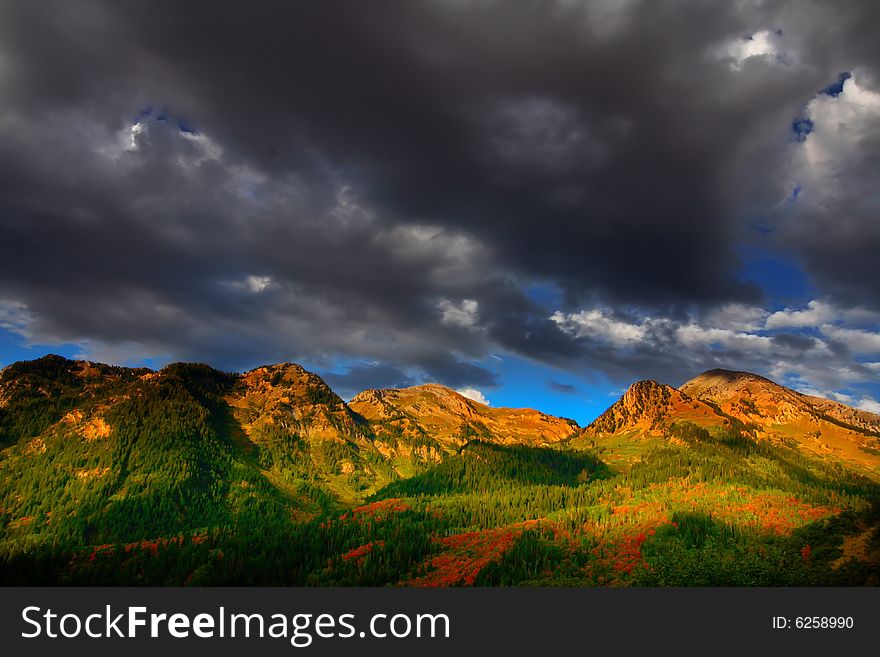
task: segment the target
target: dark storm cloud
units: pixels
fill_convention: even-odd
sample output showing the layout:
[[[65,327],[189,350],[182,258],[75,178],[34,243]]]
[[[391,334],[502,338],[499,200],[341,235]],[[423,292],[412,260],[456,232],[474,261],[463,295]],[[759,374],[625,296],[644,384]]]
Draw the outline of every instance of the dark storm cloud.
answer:
[[[343,373],[326,372],[321,375],[327,383],[339,394],[344,397],[349,398],[360,392],[369,388],[398,388],[411,386],[420,383],[412,375],[398,368],[380,363],[356,365],[349,368]]]
[[[548,383],[548,387],[555,392],[566,394],[573,394],[577,393],[577,388],[573,385],[552,381]]]
[[[17,326],[34,340],[82,342],[89,353],[207,360],[231,368],[272,360],[303,359],[332,366],[335,357],[367,358],[384,364],[348,370],[351,385],[395,379],[409,367],[450,385],[494,386],[496,374],[474,361],[498,346],[560,367],[597,369],[620,380],[647,373],[678,377],[684,369],[669,325],[654,325],[651,341],[629,348],[565,332],[523,291],[531,281],[553,282],[562,292],[564,311],[621,305],[683,323],[727,302],[758,303],[761,290],[738,280],[734,244],[754,238],[747,226],[790,192],[790,150],[791,126],[816,93],[846,71],[876,89],[878,53],[871,22],[874,4],[724,3],[494,3],[490,2],[286,3],[0,2],[0,302],[18,310]],[[808,224],[778,224],[788,252],[833,293],[880,302],[868,254],[879,245],[875,206],[860,201],[876,170],[875,145],[865,138],[836,203],[850,223],[829,233],[820,212]],[[777,29],[774,55],[738,58],[744,35]],[[749,355],[734,345],[726,357]]]
[[[436,380],[443,381],[454,387],[462,387],[468,385],[491,388],[498,385],[498,375],[485,367],[462,361],[443,355],[434,355],[424,358],[419,365],[427,372],[428,380]]]
[[[817,339],[811,336],[805,336],[787,333],[782,333],[772,337],[773,342],[780,348],[788,348],[797,351],[804,351],[813,348],[817,345]]]

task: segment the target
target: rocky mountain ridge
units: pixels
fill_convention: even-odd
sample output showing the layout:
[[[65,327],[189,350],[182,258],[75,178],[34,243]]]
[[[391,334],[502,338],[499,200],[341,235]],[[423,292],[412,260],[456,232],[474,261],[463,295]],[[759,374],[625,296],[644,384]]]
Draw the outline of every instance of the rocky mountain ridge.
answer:
[[[752,373],[717,369],[708,371],[685,383],[679,389],[652,381],[635,382],[622,397],[582,432],[582,436],[599,443],[604,440],[663,438],[675,440],[677,427],[687,424],[716,433],[735,426],[756,439],[795,446],[801,450],[826,459],[835,459],[878,475],[880,471],[880,416],[833,401],[803,394]]]

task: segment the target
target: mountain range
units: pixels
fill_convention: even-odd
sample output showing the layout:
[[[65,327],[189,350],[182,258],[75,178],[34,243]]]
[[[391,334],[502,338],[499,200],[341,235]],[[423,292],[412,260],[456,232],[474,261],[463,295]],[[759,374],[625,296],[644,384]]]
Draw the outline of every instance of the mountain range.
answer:
[[[833,401],[803,394],[751,373],[716,369],[705,372],[678,388],[652,381],[640,381],[632,385],[621,398],[585,429],[582,436],[598,443],[612,444],[655,439],[676,440],[676,426],[684,422],[706,429],[737,428],[760,441],[791,446],[822,459],[840,462],[871,477],[880,475],[880,416]]]
[[[532,409],[492,408],[437,384],[362,392],[346,403],[319,377],[292,363],[263,366],[242,374],[221,372],[205,365],[177,363],[156,371],[48,357],[11,365],[0,371],[0,548],[3,580],[22,582],[117,583],[478,584],[563,583],[576,585],[742,583],[736,569],[717,576],[681,572],[682,556],[670,550],[719,550],[724,560],[778,548],[795,561],[780,572],[749,575],[758,584],[789,576],[798,582],[876,582],[880,538],[875,519],[880,465],[880,416],[798,392],[751,373],[712,369],[677,388],[653,381],[639,381],[588,427]],[[281,563],[287,570],[283,578],[270,567]],[[803,544],[801,533],[820,533]]]

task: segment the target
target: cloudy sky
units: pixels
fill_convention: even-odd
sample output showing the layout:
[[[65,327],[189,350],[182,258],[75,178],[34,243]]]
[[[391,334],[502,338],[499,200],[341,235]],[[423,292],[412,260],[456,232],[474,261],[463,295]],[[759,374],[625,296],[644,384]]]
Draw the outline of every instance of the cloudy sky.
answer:
[[[198,360],[232,371],[289,359],[321,373],[345,397],[364,388],[438,381],[498,405],[527,405],[588,422],[633,380],[650,377],[677,385],[705,369],[723,367],[759,372],[796,388],[880,412],[880,39],[880,2],[727,2],[411,0],[367,2],[32,2],[0,0],[0,364],[53,352],[108,362],[157,366],[176,360]]]

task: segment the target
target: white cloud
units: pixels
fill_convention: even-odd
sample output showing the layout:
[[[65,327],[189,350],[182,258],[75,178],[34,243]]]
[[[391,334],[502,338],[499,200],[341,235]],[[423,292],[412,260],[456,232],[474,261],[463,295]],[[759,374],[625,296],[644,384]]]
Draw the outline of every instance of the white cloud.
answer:
[[[851,77],[843,82],[841,91],[836,97],[822,93],[816,95],[806,106],[804,116],[813,123],[813,130],[805,138],[803,144],[796,144],[792,161],[792,169],[788,175],[791,180],[797,180],[804,190],[798,201],[822,210],[825,201],[839,197],[843,188],[851,187],[854,181],[845,181],[845,172],[853,168],[857,162],[868,154],[861,153],[880,126],[880,94],[860,86],[857,79],[860,72],[854,71]],[[842,218],[834,215],[834,220],[838,222]]]
[[[856,329],[841,328],[833,325],[825,325],[821,327],[823,335],[846,346],[853,352],[863,354],[871,354],[880,353],[880,333]]]
[[[147,343],[125,341],[118,343],[110,343],[100,340],[82,340],[77,343],[80,349],[72,358],[99,362],[133,366],[141,366],[144,362],[152,359],[162,362],[170,362],[175,359],[159,345]]]
[[[843,393],[837,392],[830,392],[826,396],[831,398],[838,402],[852,406],[855,402],[855,398],[851,395]]]
[[[873,398],[867,395],[863,395],[859,398],[853,395],[834,391],[824,390],[820,390],[807,385],[794,385],[795,389],[803,394],[820,398],[833,400],[851,407],[880,415],[880,403]]]
[[[763,308],[741,304],[729,304],[711,312],[707,318],[707,322],[710,327],[738,331],[755,331],[761,329],[769,313]]]
[[[856,404],[856,408],[873,413],[880,415],[880,403],[876,400],[869,397],[862,397],[858,404]]]
[[[880,415],[880,403],[872,398],[865,396],[859,402],[856,407],[863,410]]]
[[[182,155],[179,160],[183,165],[199,166],[208,161],[218,161],[222,159],[223,153],[223,148],[219,143],[202,133],[196,133],[180,131],[179,136],[194,146],[194,152],[187,157]]]
[[[479,305],[477,301],[472,299],[463,299],[458,305],[447,299],[442,299],[437,303],[437,307],[441,312],[441,323],[451,326],[458,326],[468,328],[475,326],[477,322],[478,318]]]
[[[467,234],[428,224],[411,224],[409,225],[397,225],[376,235],[371,246],[385,248],[396,264],[429,268],[431,281],[445,287],[461,284],[474,285],[475,264],[489,257],[483,244]]]
[[[780,38],[778,34],[767,30],[762,30],[750,35],[726,43],[719,49],[718,54],[721,58],[731,58],[731,67],[738,70],[744,66],[747,60],[757,57],[765,59],[775,59],[780,53],[778,47]]]
[[[130,151],[137,150],[138,146],[138,135],[145,132],[146,128],[144,124],[140,122],[137,122],[128,129],[127,134],[124,130],[121,135],[124,145],[124,150]]]
[[[26,305],[15,301],[0,299],[0,329],[18,334],[27,337],[28,326],[35,320]]]
[[[113,133],[102,132],[93,126],[91,137],[94,149],[97,154],[109,160],[116,162],[128,153],[133,153],[138,151],[141,138],[148,130],[148,124],[138,121]]]
[[[766,329],[817,327],[838,320],[838,313],[831,305],[812,299],[804,310],[797,310],[789,308],[771,314],[766,321]]]
[[[275,280],[272,276],[258,275],[249,275],[241,279],[229,281],[222,281],[221,284],[238,292],[248,292],[254,294],[262,292],[271,286],[275,284]]]
[[[863,328],[878,326],[878,315],[863,308],[841,309],[830,303],[815,300],[802,308],[789,308],[773,314],[758,307],[734,304],[717,309],[702,320],[644,316],[627,321],[614,318],[600,308],[585,309],[575,313],[555,312],[550,318],[566,335],[583,340],[587,349],[592,342],[618,348],[612,357],[619,361],[632,360],[632,368],[647,375],[641,362],[646,357],[674,364],[685,375],[717,367],[753,371],[810,394],[836,399],[848,404],[855,404],[863,393],[852,387],[871,383],[873,372],[880,373],[880,363],[861,363],[853,354],[880,353],[880,334]],[[843,343],[849,350],[838,348]]]
[[[473,388],[463,388],[455,390],[464,397],[485,405],[490,405],[489,401],[480,390]]]
[[[115,134],[103,132],[96,125],[88,129],[95,153],[118,165],[125,161],[131,165],[148,160],[158,152],[166,153],[170,150],[178,167],[183,168],[197,168],[208,162],[223,161],[224,149],[218,142],[206,134],[182,130],[176,122],[168,120],[157,122],[147,116],[119,130]],[[249,171],[235,171],[246,167],[229,165],[231,173],[247,174]]]
[[[808,385],[800,384],[793,384],[793,388],[797,391],[805,395],[810,396],[823,398],[827,398],[829,395],[827,392],[819,390],[814,387]]]
[[[247,287],[254,293],[258,293],[263,291],[273,283],[273,278],[270,276],[261,276],[251,275],[246,278]]]
[[[645,323],[636,324],[614,319],[598,309],[582,310],[577,313],[565,314],[559,311],[556,312],[549,318],[558,325],[560,329],[572,336],[580,338],[587,337],[601,340],[617,346],[631,345],[644,339],[647,332]]]
[[[709,328],[693,324],[678,327],[676,335],[680,343],[691,348],[705,346],[717,346],[729,349],[768,352],[772,346],[772,341],[770,337],[756,335],[744,332],[738,332],[725,329]]]
[[[785,308],[784,310],[775,312],[768,316],[764,327],[769,330],[791,328],[820,328],[824,326],[845,323],[850,325],[873,324],[880,323],[880,314],[862,307],[849,308],[843,309],[829,303],[817,300],[810,300],[807,305],[806,309]]]
[[[836,96],[821,93],[811,100],[807,107],[808,117],[815,122],[816,130],[807,137],[808,154],[812,163],[840,158],[849,146],[867,136],[872,128],[871,124],[880,113],[880,94],[858,85],[857,71],[851,77],[843,81],[841,93]]]

